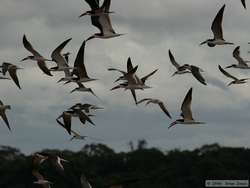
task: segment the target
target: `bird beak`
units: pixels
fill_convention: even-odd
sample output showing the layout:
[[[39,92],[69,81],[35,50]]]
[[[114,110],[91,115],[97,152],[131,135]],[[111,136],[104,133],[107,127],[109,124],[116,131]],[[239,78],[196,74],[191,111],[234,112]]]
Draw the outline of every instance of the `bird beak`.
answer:
[[[61,78],[61,79],[56,82],[59,83],[63,81],[63,78]]]
[[[109,90],[111,91],[117,89],[119,89],[121,87],[119,86],[120,85],[116,86]]]
[[[27,57],[21,60],[20,61],[20,62],[30,59]]]
[[[226,86],[229,86],[233,84],[233,82],[231,82]]]
[[[200,46],[206,44],[207,43],[207,39],[206,41],[200,43]]]
[[[78,17],[80,18],[86,15],[88,15],[88,13],[86,12],[82,14]]]
[[[232,65],[225,67],[225,69],[230,68],[232,68],[234,66]]]
[[[76,89],[74,89],[69,93],[72,93],[76,91]]]
[[[175,76],[176,74],[176,72],[174,72],[171,77]]]
[[[176,122],[178,121],[174,121],[173,124],[172,122],[168,128],[169,129],[178,123]]]

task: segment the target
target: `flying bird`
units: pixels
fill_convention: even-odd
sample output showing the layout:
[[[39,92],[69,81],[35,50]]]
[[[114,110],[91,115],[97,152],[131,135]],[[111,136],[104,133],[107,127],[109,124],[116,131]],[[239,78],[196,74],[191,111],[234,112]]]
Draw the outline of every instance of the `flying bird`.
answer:
[[[73,69],[73,67],[69,67],[69,66],[66,59],[68,56],[67,52],[66,54],[61,54],[61,53],[63,49],[68,43],[69,42],[73,39],[71,38],[70,38],[68,39],[63,42],[52,52],[51,57],[54,62],[56,62],[57,66],[55,67],[50,68],[50,71],[63,71],[71,69]]]
[[[238,64],[233,64],[229,66],[225,67],[226,68],[233,68],[246,69],[250,69],[250,68],[247,63],[250,61],[247,61],[243,60],[241,56],[240,55],[240,46],[238,46],[234,49],[233,53],[233,57],[237,60]]]
[[[11,130],[8,119],[6,115],[6,111],[7,109],[10,110],[11,108],[11,106],[9,105],[4,105],[2,101],[0,99],[0,115],[10,131],[11,131]]]
[[[43,155],[39,153],[36,153],[32,155],[32,163],[33,167],[35,167],[41,165],[44,161],[48,159],[48,157]]]
[[[159,106],[164,113],[171,119],[172,119],[172,118],[170,114],[166,108],[164,104],[161,100],[157,99],[149,98],[145,98],[141,100],[136,103],[139,104],[143,102],[146,102],[146,106],[147,105],[151,103],[159,105]]]
[[[19,80],[17,76],[17,70],[21,69],[23,69],[13,64],[7,62],[3,62],[1,66],[0,67],[1,69],[2,67],[2,71],[3,75],[6,75],[6,72],[8,72],[10,76],[19,89],[21,89],[19,82]]]
[[[81,82],[76,82],[78,86],[79,87],[74,88],[71,92],[72,93],[76,91],[83,92],[89,92],[93,95],[98,98],[98,96],[94,93],[92,89],[90,88],[85,87]]]
[[[87,73],[84,62],[84,60],[85,46],[86,42],[84,41],[81,46],[77,54],[77,56],[74,63],[74,68],[71,74],[71,76],[77,76],[77,78],[73,78],[68,81],[69,82],[86,82],[98,80],[96,79],[90,78]]]
[[[23,37],[23,44],[26,49],[33,54],[33,56],[29,56],[21,60],[21,61],[30,60],[37,61],[37,63],[39,67],[45,74],[49,76],[53,76],[47,66],[45,62],[46,61],[53,61],[45,58],[36,51],[31,44],[27,39],[25,35]]]
[[[201,45],[206,44],[210,47],[215,47],[217,45],[232,45],[235,43],[228,42],[224,40],[223,35],[222,23],[223,19],[223,15],[225,7],[225,4],[224,4],[217,14],[215,18],[212,23],[211,29],[213,33],[214,37],[213,39],[208,39],[201,43],[199,44]]]
[[[180,65],[175,59],[171,51],[170,52],[170,48],[168,52],[170,60],[173,65],[178,70],[171,76],[177,75],[175,74],[180,74],[191,73],[190,71],[186,69],[186,67]]]
[[[101,9],[98,10],[101,10],[101,14],[97,14],[91,15],[91,19],[92,25],[99,29],[100,33],[96,33],[89,37],[86,41],[90,40],[94,38],[98,38],[105,39],[117,37],[124,35],[125,34],[119,34],[115,32],[112,26],[111,20],[109,14],[107,13],[110,13],[110,0],[105,0]],[[92,9],[98,9],[99,7],[99,2],[98,4],[93,2],[89,4],[90,0],[88,0],[89,5],[93,7]]]
[[[115,12],[109,11],[109,9],[111,1],[112,0],[104,0],[102,5],[100,8],[99,4],[99,0],[85,0],[89,5],[91,9],[90,11],[87,11],[80,15],[79,17],[85,16],[86,15],[95,16],[99,16],[103,14],[108,14],[113,13]]]
[[[234,80],[227,85],[229,86],[233,84],[241,84],[248,83],[245,81],[249,80],[249,78],[239,79],[233,76],[222,68],[219,64],[218,66],[220,71],[227,77],[232,79]]]
[[[170,60],[172,63],[177,69],[177,71],[171,76],[177,75],[175,74],[179,74],[192,73],[192,74],[198,81],[204,85],[208,85],[207,84],[204,78],[201,73],[202,72],[204,71],[200,68],[196,66],[187,64],[182,65],[182,66],[177,63],[173,55],[169,49],[169,54]]]
[[[192,89],[191,87],[185,97],[181,107],[181,113],[182,119],[177,119],[176,121],[172,122],[168,128],[170,128],[176,125],[177,124],[204,124],[204,122],[199,122],[194,120],[193,117],[191,108],[192,96]]]

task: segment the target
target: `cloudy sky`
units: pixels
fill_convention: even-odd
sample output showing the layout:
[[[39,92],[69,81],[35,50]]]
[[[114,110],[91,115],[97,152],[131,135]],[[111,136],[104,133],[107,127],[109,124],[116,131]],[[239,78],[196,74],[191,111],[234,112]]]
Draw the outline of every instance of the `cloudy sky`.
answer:
[[[0,53],[1,61],[11,62],[25,69],[18,71],[22,91],[18,89],[12,81],[0,81],[1,86],[0,95],[3,102],[11,105],[12,109],[7,113],[13,132],[9,132],[2,119],[0,129],[0,145],[8,145],[19,148],[24,152],[29,153],[46,148],[53,148],[79,150],[87,142],[77,141],[69,142],[69,137],[64,129],[59,126],[55,120],[60,113],[77,102],[90,103],[105,107],[104,111],[98,111],[93,120],[97,127],[85,126],[81,125],[78,119],[74,119],[72,128],[83,134],[101,139],[103,143],[113,147],[118,151],[127,150],[129,141],[136,141],[143,138],[147,140],[150,146],[155,146],[165,150],[176,148],[191,149],[206,144],[217,142],[223,145],[236,146],[250,146],[249,134],[250,98],[250,84],[226,87],[229,80],[218,71],[218,64],[225,66],[236,62],[231,53],[236,46],[230,46],[210,48],[206,46],[199,47],[199,43],[212,36],[210,26],[214,17],[223,4],[226,3],[223,25],[224,29],[224,38],[241,46],[241,54],[243,58],[250,59],[248,52],[250,47],[247,43],[250,39],[249,10],[244,10],[239,0],[190,0],[186,1],[180,0],[112,0],[111,9],[117,13],[111,15],[114,29],[119,33],[127,33],[121,37],[107,40],[93,39],[86,44],[85,63],[90,77],[98,78],[98,81],[86,84],[94,89],[101,100],[85,93],[68,93],[75,87],[74,83],[66,86],[55,83],[64,75],[60,73],[54,73],[54,77],[48,77],[41,72],[33,61],[19,62],[30,53],[22,46],[22,35],[26,35],[36,49],[44,56],[49,58],[53,49],[64,40],[73,37],[72,41],[67,45],[64,51],[72,53],[69,64],[73,64],[77,52],[83,40],[98,31],[91,23],[89,17],[77,18],[81,13],[89,9],[88,5],[82,0],[45,0],[41,1],[27,0],[0,0]],[[138,75],[142,76],[156,69],[160,69],[147,83],[153,88],[137,92],[138,98],[149,97],[158,98],[164,101],[173,118],[179,118],[181,102],[189,88],[193,86],[193,114],[195,119],[206,122],[205,126],[177,126],[170,130],[166,129],[171,122],[156,105],[143,106],[136,106],[129,91],[118,90],[109,91],[114,85],[113,81],[120,75],[106,70],[111,67],[126,69],[126,59],[130,56],[134,65],[139,65]],[[203,86],[190,75],[171,77],[175,69],[170,63],[168,55],[168,48],[172,51],[176,59],[180,64],[187,63],[199,66],[205,70],[204,74],[209,86]],[[229,70],[239,77],[249,77],[250,73],[246,70]],[[51,62],[48,66],[55,66]]]

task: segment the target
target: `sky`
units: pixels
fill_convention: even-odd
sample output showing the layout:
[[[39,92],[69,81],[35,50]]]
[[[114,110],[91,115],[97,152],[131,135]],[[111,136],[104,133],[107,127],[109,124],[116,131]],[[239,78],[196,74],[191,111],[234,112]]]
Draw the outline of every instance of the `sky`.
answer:
[[[27,0],[0,0],[0,56],[2,62],[10,62],[23,68],[17,72],[22,90],[18,89],[12,81],[0,80],[1,87],[0,98],[4,104],[10,104],[12,109],[6,112],[13,130],[11,134],[1,119],[0,124],[0,144],[19,148],[27,154],[47,148],[54,149],[80,150],[84,145],[93,142],[90,138],[85,141],[69,141],[70,137],[65,130],[56,123],[56,118],[65,110],[77,102],[95,104],[106,108],[97,112],[92,119],[97,126],[83,126],[78,119],[73,119],[72,128],[84,135],[94,137],[118,151],[128,150],[129,140],[135,143],[140,139],[146,139],[150,147],[157,147],[165,151],[175,148],[184,149],[193,149],[200,146],[217,142],[222,145],[250,147],[249,135],[250,99],[250,84],[226,87],[230,80],[221,74],[218,69],[219,64],[224,67],[237,62],[232,56],[232,52],[236,46],[222,46],[211,48],[204,46],[198,46],[200,42],[212,37],[210,26],[216,14],[225,2],[226,6],[223,23],[224,35],[225,39],[241,46],[241,55],[245,60],[250,59],[249,33],[250,29],[249,21],[250,11],[244,9],[239,0],[190,0],[186,1],[180,0],[113,0],[111,4],[111,10],[115,12],[111,17],[113,27],[117,33],[125,33],[122,37],[111,39],[94,39],[87,42],[85,52],[85,63],[89,76],[99,80],[87,84],[100,98],[100,100],[87,93],[70,93],[76,84],[63,85],[56,82],[63,77],[63,73],[55,72],[53,77],[45,76],[33,61],[19,62],[25,57],[31,54],[23,47],[22,38],[25,34],[34,47],[45,57],[49,58],[54,48],[68,38],[73,38],[65,48],[63,52],[70,52],[70,66],[74,63],[77,52],[83,40],[99,31],[91,24],[90,17],[77,18],[81,14],[90,9],[87,3],[81,0],[45,0],[41,1]],[[159,71],[146,82],[153,88],[137,92],[138,99],[149,97],[161,99],[173,117],[172,121],[155,105],[143,105],[136,106],[129,91],[120,90],[110,91],[115,85],[114,81],[120,74],[106,70],[111,67],[125,70],[128,56],[132,59],[133,65],[139,65],[137,72],[139,76],[144,76],[155,69]],[[193,115],[196,120],[206,122],[205,126],[180,125],[168,130],[169,124],[179,117],[181,104],[190,87],[193,87],[193,98],[192,105]],[[204,70],[204,76],[207,81],[207,86],[202,85],[190,75],[185,75],[170,77],[176,69],[171,65],[168,54],[170,48],[179,64],[189,63],[200,67]],[[246,70],[238,70],[230,69],[229,72],[239,77],[249,77],[250,73]],[[55,63],[49,62],[48,67],[54,67]]]

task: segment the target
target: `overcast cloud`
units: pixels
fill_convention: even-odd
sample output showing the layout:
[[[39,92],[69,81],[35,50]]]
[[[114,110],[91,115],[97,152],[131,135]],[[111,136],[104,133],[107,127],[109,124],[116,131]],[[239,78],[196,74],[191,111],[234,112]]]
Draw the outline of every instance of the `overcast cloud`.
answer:
[[[216,0],[212,1],[202,0],[125,0],[112,0],[111,9],[117,13],[111,15],[114,29],[119,33],[127,33],[122,37],[106,40],[93,39],[87,43],[85,52],[85,64],[90,77],[98,78],[98,81],[87,84],[93,88],[101,100],[85,93],[68,93],[75,87],[74,83],[66,86],[55,83],[64,75],[60,73],[54,73],[54,77],[48,77],[40,71],[34,62],[18,62],[29,54],[22,45],[22,37],[24,33],[38,51],[48,58],[53,49],[64,40],[73,37],[72,41],[65,47],[65,52],[71,52],[70,63],[73,63],[82,41],[97,31],[91,24],[89,17],[77,18],[81,13],[89,9],[88,5],[82,0],[45,0],[41,1],[27,0],[0,0],[0,53],[1,61],[9,61],[26,69],[18,71],[22,91],[18,89],[12,81],[0,81],[1,86],[0,95],[3,102],[11,105],[12,109],[7,113],[13,132],[9,132],[2,121],[0,129],[0,145],[8,145],[19,148],[27,153],[46,148],[53,148],[79,150],[87,142],[69,142],[69,136],[55,121],[56,117],[65,109],[77,102],[87,102],[105,107],[104,111],[98,111],[93,120],[97,127],[82,126],[76,118],[73,122],[73,129],[77,130],[83,134],[101,139],[103,143],[113,147],[118,151],[128,149],[127,144],[130,140],[135,141],[144,138],[148,141],[150,146],[155,146],[165,150],[174,148],[191,149],[206,144],[217,142],[224,145],[237,146],[250,146],[249,134],[250,96],[250,84],[229,87],[225,86],[230,80],[224,77],[217,68],[218,64],[225,66],[236,62],[232,56],[232,52],[235,46],[230,46],[211,48],[204,46],[200,47],[199,43],[212,36],[210,26],[214,17],[223,4],[226,3],[223,25],[224,29],[224,38],[241,46],[241,54],[243,58],[250,59],[248,52],[250,47],[247,43],[250,39],[249,10],[244,10],[239,0]],[[134,65],[139,65],[138,75],[143,76],[155,69],[160,69],[148,82],[152,89],[137,92],[138,98],[149,97],[162,99],[166,104],[173,118],[178,118],[182,101],[189,88],[193,87],[193,101],[192,106],[195,119],[208,123],[201,127],[190,126],[177,126],[170,130],[166,129],[171,122],[155,105],[143,106],[135,106],[130,92],[121,90],[109,91],[114,85],[113,81],[120,75],[106,70],[111,67],[125,69],[128,56],[132,59]],[[206,87],[197,82],[191,75],[171,76],[175,70],[170,63],[167,52],[170,48],[179,64],[189,63],[199,66],[205,71],[204,75],[208,83]],[[234,74],[240,77],[249,77],[250,73],[246,70],[229,70]]]

